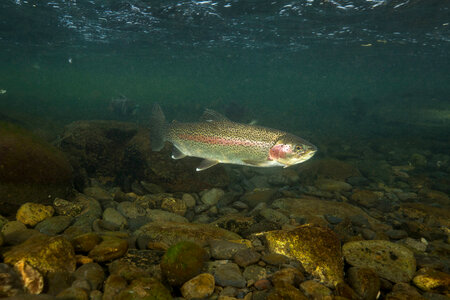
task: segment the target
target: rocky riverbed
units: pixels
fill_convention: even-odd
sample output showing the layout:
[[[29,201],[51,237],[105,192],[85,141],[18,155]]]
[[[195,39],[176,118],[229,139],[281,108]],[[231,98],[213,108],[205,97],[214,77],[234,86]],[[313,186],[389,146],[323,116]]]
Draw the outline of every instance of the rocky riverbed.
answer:
[[[78,122],[69,126],[59,143],[59,148],[67,155],[74,170],[75,188],[71,196],[55,198],[50,201],[22,201],[16,213],[3,216],[0,220],[0,296],[15,299],[319,299],[448,299],[450,295],[449,225],[450,157],[444,154],[412,147],[407,151],[397,141],[347,144],[343,143],[318,145],[322,152],[318,157],[302,165],[285,169],[259,169],[236,166],[223,166],[190,176],[198,160],[188,158],[177,161],[169,161],[169,147],[159,154],[150,153],[144,130],[131,125],[121,126],[116,122]]]

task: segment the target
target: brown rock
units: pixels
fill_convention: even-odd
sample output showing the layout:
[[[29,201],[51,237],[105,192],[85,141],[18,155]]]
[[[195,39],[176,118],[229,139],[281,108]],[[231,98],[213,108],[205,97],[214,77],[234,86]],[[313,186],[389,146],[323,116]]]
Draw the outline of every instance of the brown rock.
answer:
[[[71,241],[74,247],[75,251],[80,252],[87,252],[91,251],[94,247],[102,241],[101,237],[96,233],[92,232],[91,232],[83,234],[79,235],[78,235],[72,238]]]
[[[333,295],[330,289],[323,285],[313,280],[308,280],[306,281],[305,281],[300,284],[300,288],[304,293],[307,296],[314,299],[323,299],[327,296]]]
[[[63,154],[58,150],[49,144],[32,135],[31,133],[7,123],[0,123],[0,155],[1,159],[0,168],[0,204],[4,215],[14,215],[19,207],[31,199],[35,202],[43,204],[51,204],[53,197],[64,197],[69,195],[72,190],[72,169],[69,163]]]
[[[181,292],[184,298],[189,299],[198,299],[205,298],[211,296],[214,291],[215,283],[214,276],[208,273],[204,273],[196,276],[183,284],[181,288]]]
[[[120,257],[124,255],[128,248],[128,243],[126,240],[114,237],[104,236],[102,242],[94,247],[89,253],[89,257],[93,258],[95,261],[100,262],[109,261]]]
[[[376,273],[372,269],[366,268],[362,268],[352,267],[347,270],[348,281],[356,293],[363,299],[371,300],[376,298],[380,290],[380,281]]]
[[[357,190],[352,194],[351,199],[361,205],[368,208],[371,208],[376,206],[380,197],[375,193],[373,191],[365,190]]]
[[[298,286],[305,278],[303,274],[298,269],[294,268],[284,268],[274,273],[271,278],[272,283],[277,287],[278,286],[282,287],[282,286],[288,284],[286,285]]]
[[[267,299],[268,300],[278,300],[282,299],[301,300],[308,300],[308,299],[301,291],[294,287],[290,285],[286,285],[282,287],[276,287],[268,294]]]
[[[177,214],[181,216],[184,216],[187,210],[187,206],[183,200],[170,197],[166,197],[168,198],[164,198],[161,204],[161,208],[170,212]]]
[[[241,238],[240,236],[234,233],[209,224],[180,223],[178,222],[162,222],[152,222],[143,226],[134,233],[139,238],[146,238],[150,240],[155,240],[171,246],[181,241],[191,241],[200,245],[203,246],[207,245],[208,241],[212,239],[217,239],[236,240]]]
[[[340,242],[338,238],[334,232],[327,228],[310,226],[311,225],[303,225],[289,231],[282,230],[266,232],[265,236],[269,250],[276,253],[283,254],[290,257],[295,258],[300,261],[307,272],[318,278],[322,282],[329,286],[333,286],[337,283],[343,281],[343,261]]]
[[[105,282],[104,289],[103,299],[106,300],[112,300],[116,299],[117,295],[128,286],[127,281],[122,277],[118,275],[114,274],[113,274],[109,276]]]

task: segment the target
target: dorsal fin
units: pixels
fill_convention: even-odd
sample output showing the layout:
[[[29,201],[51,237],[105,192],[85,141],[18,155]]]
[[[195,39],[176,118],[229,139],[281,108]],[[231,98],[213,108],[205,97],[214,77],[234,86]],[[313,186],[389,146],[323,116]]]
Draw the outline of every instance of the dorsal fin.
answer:
[[[201,118],[202,121],[208,121],[206,122],[217,121],[225,121],[230,122],[230,120],[223,115],[213,110],[209,109],[205,109]]]

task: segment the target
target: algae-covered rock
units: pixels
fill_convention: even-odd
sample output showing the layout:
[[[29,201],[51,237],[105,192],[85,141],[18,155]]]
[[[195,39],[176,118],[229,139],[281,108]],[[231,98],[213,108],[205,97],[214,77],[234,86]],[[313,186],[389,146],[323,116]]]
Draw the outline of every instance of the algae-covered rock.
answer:
[[[291,230],[281,230],[266,232],[265,236],[269,250],[276,253],[282,254],[300,261],[307,272],[311,274],[322,282],[329,286],[333,286],[339,282],[343,281],[343,261],[340,242],[337,236],[332,230],[322,227],[308,225],[304,225]]]
[[[139,238],[147,239],[153,241],[161,242],[170,246],[182,241],[191,241],[205,247],[210,239],[219,239],[236,240],[242,238],[237,234],[215,226],[208,224],[178,223],[180,222],[164,222],[160,221],[158,222],[152,222],[145,225],[138,229],[134,234]]]
[[[51,206],[47,206],[37,203],[27,202],[20,207],[17,212],[16,217],[17,220],[27,225],[34,226],[38,223],[50,217],[54,214],[54,208]]]
[[[300,290],[291,285],[285,285],[281,287],[276,287],[273,289],[271,291],[268,295],[266,299],[269,300],[292,299],[299,300],[308,300],[308,296],[307,298]]]
[[[403,282],[409,282],[413,277],[416,270],[416,261],[413,252],[406,247],[398,244],[383,240],[366,240],[364,241],[357,241],[349,242],[343,245],[343,251],[346,261],[351,265],[357,267],[363,267],[372,269],[381,277],[396,283]]]
[[[96,233],[92,232],[87,232],[89,233],[85,233],[78,235],[74,236],[71,240],[73,246],[76,252],[87,252],[91,251],[94,247],[102,241],[101,237]]]
[[[31,201],[43,204],[50,204],[54,197],[64,197],[69,195],[72,189],[72,168],[64,154],[54,147],[34,136],[29,132],[7,123],[0,123],[0,155],[1,159],[0,166],[0,205],[2,208],[2,213],[6,215],[13,215],[22,204]]]
[[[62,236],[50,237],[43,235],[34,235],[22,244],[13,247],[8,251],[3,254],[4,258],[4,262],[13,265],[20,261],[24,261],[45,275],[49,272],[67,271],[72,272],[75,270],[76,262],[74,250],[71,243]]]
[[[439,271],[429,268],[421,268],[416,274],[413,279],[413,283],[419,288],[424,291],[431,292],[437,292],[441,293],[450,294],[450,274]]]
[[[199,274],[207,258],[207,253],[203,248],[193,242],[183,241],[172,246],[168,249],[162,258],[161,263],[161,271],[163,275],[172,286],[180,286],[190,279]]]

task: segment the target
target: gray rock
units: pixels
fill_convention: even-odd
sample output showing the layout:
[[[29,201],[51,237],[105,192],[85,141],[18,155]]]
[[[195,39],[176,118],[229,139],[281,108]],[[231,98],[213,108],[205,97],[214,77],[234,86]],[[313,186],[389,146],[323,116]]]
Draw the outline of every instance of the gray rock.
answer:
[[[185,217],[166,211],[158,209],[150,209],[152,210],[147,210],[147,216],[154,222],[161,222],[159,221],[168,222],[178,222],[187,223],[188,221]]]
[[[220,199],[224,196],[225,192],[222,190],[217,188],[213,188],[205,192],[201,197],[201,201],[205,204],[210,206],[215,205],[219,202]]]
[[[146,215],[146,212],[144,208],[140,206],[133,202],[125,201],[124,202],[120,202],[117,207],[117,211],[121,213],[124,216],[128,218],[134,218],[141,217]]]
[[[390,239],[394,239],[397,240],[402,239],[408,237],[408,236],[407,232],[403,230],[399,230],[391,229],[392,230],[388,230],[384,233],[386,233]]]
[[[248,281],[250,281],[250,280],[255,282],[261,279],[267,278],[267,274],[266,269],[260,266],[256,265],[248,265],[244,270],[243,274],[244,278]]]
[[[358,295],[362,299],[375,300],[377,296],[380,289],[380,281],[378,276],[373,270],[366,268],[352,267],[348,269],[347,274],[348,278],[348,282],[353,289]]]
[[[211,250],[211,256],[216,259],[232,259],[235,254],[240,250],[247,249],[247,246],[243,245],[243,244],[231,242],[226,240],[211,240],[209,243]]]
[[[260,260],[261,256],[259,253],[251,249],[246,248],[248,249],[243,249],[236,252],[234,256],[234,262],[238,264],[239,266],[244,267],[248,266],[249,265],[257,263]]]
[[[79,267],[73,274],[77,280],[85,280],[89,282],[90,288],[90,290],[95,290],[100,288],[102,284],[105,279],[105,274],[103,269],[99,264],[95,263],[88,263]]]
[[[102,200],[113,200],[113,195],[105,190],[99,187],[88,187],[83,190],[83,192],[84,194],[90,197],[92,197],[99,201]]]
[[[113,224],[120,228],[127,226],[127,222],[126,218],[115,209],[113,208],[107,208],[103,213],[103,220],[105,221]]]
[[[242,288],[246,286],[246,282],[237,264],[231,263],[227,264],[223,265],[217,267],[214,273],[214,276],[216,284],[224,287],[229,286],[238,288]]]
[[[274,222],[281,225],[286,224],[289,220],[289,218],[285,216],[285,215],[278,211],[270,208],[265,208],[260,211],[259,214],[265,218],[266,220]]]
[[[54,235],[63,232],[71,223],[73,219],[73,217],[67,216],[54,216],[44,220],[36,225],[35,229],[42,233],[49,235]]]
[[[324,216],[329,223],[335,225],[340,223],[344,220],[342,218],[332,215],[326,215]]]
[[[196,203],[196,199],[190,194],[186,193],[184,193],[182,197],[182,199],[185,203],[187,207],[187,208],[191,208],[195,207]]]

